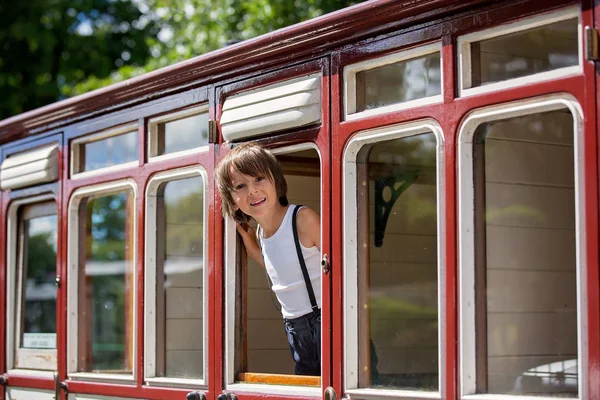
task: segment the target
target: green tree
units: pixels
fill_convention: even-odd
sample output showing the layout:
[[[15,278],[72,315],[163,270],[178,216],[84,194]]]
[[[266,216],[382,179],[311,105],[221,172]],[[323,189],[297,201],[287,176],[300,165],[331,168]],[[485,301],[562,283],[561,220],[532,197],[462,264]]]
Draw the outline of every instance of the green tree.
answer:
[[[147,37],[147,41],[152,57],[143,67],[125,66],[116,70],[108,77],[93,76],[68,91],[68,94],[79,94],[123,80],[215,50],[235,41],[245,40],[361,2],[361,0],[247,0],[242,2],[237,0],[135,0],[148,19],[152,20],[160,29],[157,35]]]
[[[155,37],[158,31],[158,25],[142,13],[136,4],[128,0],[35,0],[19,1],[0,0],[0,50],[0,91],[3,95],[0,101],[0,119],[51,103],[72,93],[69,88],[91,76],[106,78],[115,69],[126,65],[141,66],[145,64],[149,56],[147,37]]]

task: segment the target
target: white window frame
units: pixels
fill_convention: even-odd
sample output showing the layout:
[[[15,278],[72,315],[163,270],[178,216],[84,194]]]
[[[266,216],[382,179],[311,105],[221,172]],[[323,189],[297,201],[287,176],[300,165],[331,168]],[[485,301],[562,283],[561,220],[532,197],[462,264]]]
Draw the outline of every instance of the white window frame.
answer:
[[[131,375],[84,372],[77,372],[78,366],[78,293],[80,239],[79,234],[79,207],[82,199],[92,196],[104,196],[129,191],[133,194],[133,202],[137,208],[137,183],[131,179],[112,182],[84,187],[75,190],[70,199],[68,209],[67,268],[68,266],[67,287],[67,370],[69,379],[78,380],[135,384],[138,371],[136,337],[137,339],[137,317],[138,311],[137,306],[138,292],[134,288],[133,299],[133,315],[132,356],[133,362]],[[138,223],[137,212],[133,212],[133,257],[132,261],[134,282],[133,287],[137,289],[137,248],[135,244],[138,230]]]
[[[574,157],[576,261],[578,352],[578,381],[579,399],[586,399],[587,385],[587,307],[585,278],[586,274],[585,243],[586,239],[585,216],[585,193],[583,111],[575,98],[568,94],[558,94],[488,107],[472,112],[460,126],[458,138],[458,172],[459,236],[459,318],[460,388],[461,399],[484,400],[513,398],[518,399],[554,400],[558,397],[528,396],[513,396],[506,394],[476,394],[476,367],[475,254],[475,199],[473,153],[474,135],[478,127],[483,123],[502,120],[544,112],[567,109],[572,113],[574,128]]]
[[[22,374],[26,372],[28,376],[48,378],[53,376],[53,371],[57,371],[57,349],[27,349],[17,348],[17,336],[20,332],[16,318],[21,314],[21,307],[17,302],[17,295],[21,290],[16,279],[20,274],[16,271],[20,268],[19,261],[19,225],[20,221],[18,212],[21,207],[28,206],[49,202],[56,202],[55,196],[50,194],[12,201],[8,209],[7,216],[7,274],[6,278],[7,286],[6,309],[6,358],[8,371]],[[20,355],[25,353],[32,355],[36,354],[43,355],[36,360],[35,366],[27,365],[16,367],[15,354]]]
[[[235,383],[235,328],[237,319],[235,314],[236,288],[239,284],[236,280],[236,237],[237,233],[235,220],[227,216],[224,220],[224,231],[225,245],[224,258],[225,280],[225,322],[225,389],[229,391],[256,393],[266,395],[284,395],[320,397],[323,389],[323,380],[321,380],[321,388],[301,386],[243,383]],[[288,153],[303,150],[314,150],[318,152],[322,172],[322,158],[317,146],[312,143],[306,143],[275,149],[271,151],[274,155]],[[320,195],[322,200],[322,178],[320,188]]]
[[[70,150],[71,154],[70,161],[70,165],[71,179],[77,179],[104,174],[138,166],[139,164],[139,156],[137,155],[135,160],[87,171],[79,171],[82,148],[85,144],[103,140],[111,137],[129,133],[139,131],[138,123],[130,123],[125,125],[113,128],[75,139],[70,142]],[[140,144],[138,140],[138,149]]]
[[[444,86],[442,43],[436,42],[428,45],[421,46],[391,54],[378,58],[369,60],[346,66],[343,71],[344,79],[344,119],[349,121],[358,119],[431,104],[439,103],[443,102]],[[413,100],[400,102],[372,109],[356,112],[356,75],[360,72],[404,61],[440,52],[440,94],[421,98]]]
[[[583,43],[580,10],[578,6],[572,6],[561,10],[539,15],[503,25],[457,37],[459,71],[458,76],[458,93],[459,97],[474,95],[545,81],[583,73]],[[578,17],[578,47],[579,61],[577,65],[555,69],[549,71],[531,74],[521,77],[508,79],[503,81],[487,84],[475,87],[471,87],[472,66],[471,61],[471,43],[499,37],[567,20]]]
[[[208,175],[202,167],[184,168],[160,173],[151,178],[146,188],[146,239],[144,299],[145,308],[144,333],[144,361],[145,381],[149,385],[163,386],[168,385],[188,387],[193,386],[206,386],[208,381],[208,314],[208,295],[207,246],[209,233],[208,226],[208,204],[207,189]],[[204,198],[203,217],[204,224],[203,239],[203,258],[202,262],[203,278],[203,379],[156,377],[156,331],[157,327],[156,320],[156,254],[149,249],[156,249],[158,228],[156,219],[157,211],[157,205],[156,194],[161,185],[192,177],[201,177],[203,181]]]
[[[409,123],[405,123],[363,131],[356,134],[347,145],[343,158],[343,183],[344,247],[344,279],[343,283],[344,293],[344,360],[345,382],[344,393],[358,398],[381,399],[393,398],[428,399],[441,399],[447,377],[445,361],[445,334],[446,328],[445,303],[445,267],[446,253],[444,236],[445,232],[445,211],[444,136],[440,126],[433,118]],[[356,158],[361,148],[367,144],[413,136],[432,132],[436,136],[437,224],[438,322],[438,391],[399,390],[391,389],[358,388],[359,361],[358,356],[358,295],[358,245],[356,235],[358,231],[357,220],[358,201],[357,196],[357,177]]]
[[[205,145],[160,155],[157,155],[158,139],[158,125],[183,119],[205,113],[208,115],[208,104],[205,104],[189,108],[149,119],[147,124],[148,130],[148,145],[147,149],[148,153],[148,162],[155,162],[193,154],[207,152],[209,148],[209,142]],[[206,129],[209,129],[208,123]]]

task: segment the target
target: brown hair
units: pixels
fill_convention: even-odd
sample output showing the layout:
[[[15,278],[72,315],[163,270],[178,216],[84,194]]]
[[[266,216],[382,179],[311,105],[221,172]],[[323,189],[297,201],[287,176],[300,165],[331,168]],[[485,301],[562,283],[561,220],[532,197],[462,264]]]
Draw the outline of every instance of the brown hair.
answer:
[[[275,186],[279,201],[282,206],[288,206],[287,193],[287,184],[280,163],[272,153],[259,145],[254,143],[246,143],[236,147],[226,155],[216,168],[215,173],[216,184],[222,199],[222,211],[224,216],[229,216],[239,223],[247,223],[252,219],[240,210],[235,210],[235,203],[232,196],[233,189],[231,173],[232,169],[240,173],[254,177],[264,177],[270,180]]]

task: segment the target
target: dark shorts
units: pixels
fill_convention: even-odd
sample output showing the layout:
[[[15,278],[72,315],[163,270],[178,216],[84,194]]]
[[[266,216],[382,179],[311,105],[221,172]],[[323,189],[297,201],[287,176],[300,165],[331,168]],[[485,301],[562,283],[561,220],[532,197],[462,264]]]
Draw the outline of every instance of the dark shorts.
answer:
[[[321,317],[320,313],[312,313],[293,319],[284,319],[285,329],[292,356],[295,362],[295,375],[309,375],[320,376],[321,372]]]

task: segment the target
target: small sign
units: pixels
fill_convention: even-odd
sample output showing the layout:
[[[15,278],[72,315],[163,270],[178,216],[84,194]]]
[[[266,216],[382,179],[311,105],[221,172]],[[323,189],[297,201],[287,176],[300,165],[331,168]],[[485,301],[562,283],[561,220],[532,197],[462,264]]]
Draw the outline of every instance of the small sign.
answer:
[[[45,349],[56,349],[56,333],[23,333],[23,339],[22,348]]]

